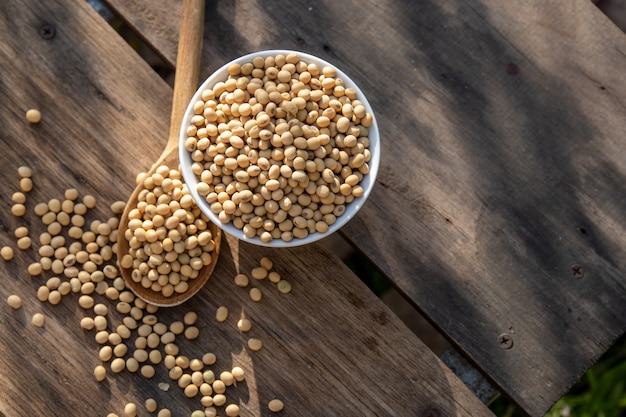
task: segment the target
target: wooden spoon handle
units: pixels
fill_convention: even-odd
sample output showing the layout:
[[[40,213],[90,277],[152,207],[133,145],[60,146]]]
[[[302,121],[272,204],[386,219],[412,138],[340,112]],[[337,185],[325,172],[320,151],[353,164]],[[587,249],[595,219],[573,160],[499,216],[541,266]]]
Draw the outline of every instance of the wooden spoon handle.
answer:
[[[181,124],[187,106],[197,88],[204,28],[205,6],[205,0],[184,0],[183,4],[176,65],[173,98],[168,142],[167,149],[177,146]]]

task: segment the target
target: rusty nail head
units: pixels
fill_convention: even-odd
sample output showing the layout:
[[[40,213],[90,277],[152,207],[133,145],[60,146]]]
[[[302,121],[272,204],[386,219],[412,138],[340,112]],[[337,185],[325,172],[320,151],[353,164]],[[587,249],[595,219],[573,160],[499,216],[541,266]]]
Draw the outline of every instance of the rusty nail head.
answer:
[[[440,417],[441,415],[439,411],[437,409],[433,408],[428,408],[423,412],[421,417]]]
[[[506,350],[512,348],[513,344],[513,340],[511,336],[509,334],[505,333],[498,336],[498,343],[500,347],[501,348]]]
[[[43,24],[39,29],[39,34],[43,39],[47,40],[51,39],[55,36],[56,32],[54,25],[50,24]]]
[[[519,67],[514,63],[509,63],[506,69],[506,72],[510,75],[517,75],[519,72]]]
[[[576,264],[571,267],[570,272],[571,276],[578,279],[582,278],[585,274],[585,270],[583,266]]]

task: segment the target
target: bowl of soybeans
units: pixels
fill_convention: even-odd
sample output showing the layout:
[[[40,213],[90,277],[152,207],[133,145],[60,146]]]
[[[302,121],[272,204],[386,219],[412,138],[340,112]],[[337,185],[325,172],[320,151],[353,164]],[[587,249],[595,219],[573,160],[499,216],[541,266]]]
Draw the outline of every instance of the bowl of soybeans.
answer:
[[[267,247],[290,247],[308,244],[323,238],[338,230],[357,214],[367,199],[375,183],[380,161],[380,140],[378,127],[370,104],[357,84],[335,65],[310,54],[287,50],[266,50],[245,55],[225,64],[206,79],[197,90],[186,109],[180,132],[179,152],[182,174],[198,206],[221,229],[240,240]]]

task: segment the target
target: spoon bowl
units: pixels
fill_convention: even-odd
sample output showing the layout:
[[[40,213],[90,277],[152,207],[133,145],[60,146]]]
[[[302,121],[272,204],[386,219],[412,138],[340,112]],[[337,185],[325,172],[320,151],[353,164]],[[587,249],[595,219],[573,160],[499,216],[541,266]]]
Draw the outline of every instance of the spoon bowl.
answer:
[[[162,154],[147,173],[147,178],[156,172],[159,167],[164,165],[172,169],[179,170],[178,139],[180,126],[185,109],[197,86],[204,24],[205,0],[184,0],[182,12],[172,108],[168,141]],[[212,273],[217,262],[221,238],[221,230],[211,222],[207,222],[207,228],[211,232],[215,247],[211,254],[211,261],[200,269],[197,277],[188,280],[188,287],[184,292],[176,293],[168,297],[158,291],[154,291],[151,287],[146,288],[141,283],[134,280],[132,276],[133,268],[124,267],[120,260],[129,253],[130,245],[126,237],[126,232],[129,227],[129,215],[133,209],[137,208],[140,194],[145,188],[143,183],[139,183],[131,195],[122,214],[118,231],[118,264],[123,278],[126,284],[138,297],[151,304],[164,307],[178,305],[186,301],[199,291],[207,281]]]

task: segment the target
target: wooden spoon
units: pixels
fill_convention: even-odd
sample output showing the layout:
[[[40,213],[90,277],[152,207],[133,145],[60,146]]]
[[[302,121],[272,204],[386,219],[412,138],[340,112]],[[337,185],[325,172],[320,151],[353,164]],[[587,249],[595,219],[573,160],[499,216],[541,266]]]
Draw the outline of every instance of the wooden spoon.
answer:
[[[179,164],[178,147],[180,126],[187,106],[197,87],[202,40],[203,36],[205,0],[184,0],[182,12],[172,106],[169,135],[165,150],[146,175],[152,175],[159,166],[165,165],[172,169],[178,169]],[[189,288],[185,293],[175,293],[170,297],[166,297],[161,293],[144,287],[132,279],[132,268],[124,268],[119,265],[123,277],[127,286],[139,297],[145,301],[158,306],[173,306],[181,304],[199,291],[209,278],[217,262],[221,238],[221,230],[212,223],[208,222],[215,244],[215,249],[212,255],[212,262],[200,270],[197,278],[188,280]],[[123,255],[129,253],[129,243],[125,236],[129,221],[128,215],[131,210],[137,207],[139,193],[143,188],[142,184],[138,184],[129,199],[120,220],[118,236],[118,264]]]

